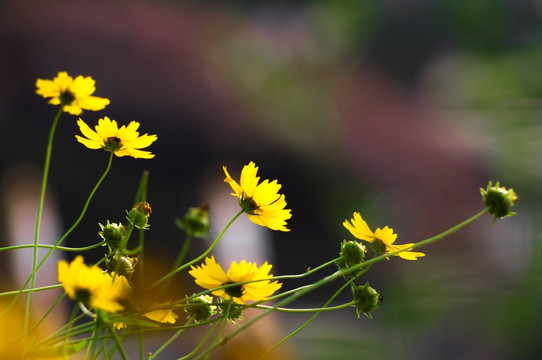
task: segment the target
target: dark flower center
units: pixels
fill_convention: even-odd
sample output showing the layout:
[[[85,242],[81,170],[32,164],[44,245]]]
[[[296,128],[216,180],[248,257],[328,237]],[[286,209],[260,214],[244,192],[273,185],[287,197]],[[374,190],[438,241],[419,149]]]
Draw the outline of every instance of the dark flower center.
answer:
[[[123,145],[121,139],[117,137],[110,137],[105,140],[103,148],[105,150],[113,153],[121,149]]]
[[[236,285],[234,286],[228,287],[224,289],[227,294],[233,298],[233,297],[237,298],[241,298],[244,294],[244,289],[242,285]],[[227,283],[223,283],[222,285],[234,284],[233,282],[229,282]]]
[[[77,288],[75,291],[75,300],[81,302],[85,304],[88,304],[90,300],[91,296],[91,294],[89,290],[84,288]]]
[[[60,94],[59,98],[62,105],[70,105],[76,98],[74,94],[70,91],[69,90],[65,90]]]

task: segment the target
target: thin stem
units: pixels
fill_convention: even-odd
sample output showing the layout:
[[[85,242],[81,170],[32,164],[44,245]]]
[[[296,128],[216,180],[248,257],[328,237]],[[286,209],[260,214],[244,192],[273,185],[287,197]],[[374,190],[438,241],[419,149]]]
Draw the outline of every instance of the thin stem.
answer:
[[[305,328],[320,315],[323,310],[323,309],[317,311],[313,316],[297,329],[289,334],[262,355],[259,359],[263,359],[282,344],[289,339],[301,331]],[[340,287],[330,298],[324,305],[323,308],[326,308],[327,305],[331,303],[331,301],[337,297],[347,286],[355,280],[355,278],[352,278]],[[341,306],[338,308],[343,308],[346,306]],[[349,303],[352,304],[353,302]]]
[[[65,239],[78,225],[84,216],[89,205],[91,200],[99,187],[107,175],[111,167],[113,155],[111,152],[109,159],[106,169],[91,192],[89,196],[86,201],[82,211],[79,217],[76,221],[64,235],[63,235],[34,269],[32,273],[20,289],[19,293],[24,293],[23,289],[25,289],[28,284],[35,276],[35,274],[38,270],[48,258],[58,247]],[[12,301],[8,307],[0,314],[0,318],[4,314],[14,305],[20,294],[18,294]],[[28,292],[32,295],[34,285],[32,285]]]
[[[150,356],[149,356],[148,360],[152,360],[153,359],[157,356],[164,350],[176,339],[184,332],[185,328],[181,328],[172,336],[156,351]],[[195,315],[191,315],[193,316],[190,316],[186,324],[187,325],[194,321],[195,317]]]
[[[30,277],[31,288],[34,288],[36,277],[36,268],[38,253],[39,235],[45,194],[49,171],[54,135],[63,107],[61,106],[58,110],[50,129],[46,150],[40,195],[38,206],[34,240],[34,245],[35,245],[32,258],[32,271]],[[26,334],[28,329],[33,297],[31,292],[28,297],[24,323],[24,334]]]
[[[199,256],[191,261],[177,268],[158,280],[149,287],[152,288],[158,285],[174,275],[180,271],[197,262],[204,258],[207,254],[208,255],[217,244],[226,231],[231,225],[245,210],[242,210],[236,214],[225,227],[211,245],[208,249]]]
[[[55,285],[45,286],[32,289],[15,290],[15,291],[4,292],[0,293],[0,297],[14,295],[19,295],[21,294],[34,292],[43,291],[60,288],[63,286],[61,284],[57,284]]]
[[[276,310],[274,311],[289,313],[309,313],[327,311],[333,311],[338,310],[349,307],[355,304],[353,301],[351,302],[340,305],[330,307],[312,308],[298,309],[277,307],[265,305],[259,305],[253,307],[255,308]],[[248,306],[251,307],[253,306]]]
[[[209,338],[222,322],[220,321],[216,321],[215,323],[209,331],[203,338],[197,346],[188,354],[178,359],[179,360],[186,360],[193,356],[196,352],[197,353]]]
[[[458,230],[476,220],[488,211],[487,208],[470,218],[440,234],[416,243],[411,247],[403,249],[376,257],[355,266],[345,269],[339,270],[334,273],[319,280],[310,285],[303,287],[298,291],[277,303],[278,307],[285,305],[295,300],[309,292],[336,279],[348,274],[359,270],[366,266],[385,259],[402,251],[408,251],[422,246],[438,240]],[[219,346],[240,333],[265,316],[266,316],[274,310],[272,309],[268,309],[248,321],[219,342],[214,344],[198,356],[198,358],[210,353]]]
[[[81,252],[90,250],[101,246],[107,243],[104,241],[100,242],[89,246],[76,248],[59,246],[44,244],[40,244],[36,245],[28,244],[17,245],[5,247],[0,248],[0,252],[4,251],[21,249],[26,248],[35,248],[33,247],[42,248],[74,252]]]

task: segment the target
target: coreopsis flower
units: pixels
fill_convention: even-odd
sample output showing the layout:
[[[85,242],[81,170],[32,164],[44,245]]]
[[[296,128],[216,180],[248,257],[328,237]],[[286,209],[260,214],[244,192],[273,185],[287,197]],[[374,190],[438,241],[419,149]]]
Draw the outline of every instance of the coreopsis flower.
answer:
[[[398,234],[394,234],[392,229],[387,226],[382,229],[378,228],[373,233],[368,226],[359,213],[355,212],[351,220],[351,224],[347,219],[343,223],[344,227],[350,231],[354,237],[368,242],[375,253],[380,254],[384,254],[394,252],[403,249],[408,249],[412,247],[413,243],[398,245],[394,243]],[[415,260],[419,257],[425,256],[425,254],[420,252],[403,251],[393,255],[395,255],[407,260]]]
[[[190,275],[194,277],[196,284],[206,289],[213,289],[225,285],[264,279],[272,277],[269,272],[273,266],[265,262],[260,268],[254,263],[249,263],[243,260],[238,265],[234,260],[226,274],[222,268],[215,260],[213,255],[211,258],[206,258],[205,263],[198,267],[191,266]],[[231,286],[213,291],[212,294],[227,299],[232,299],[237,303],[243,304],[248,300],[256,301],[265,300],[283,285],[275,281],[264,280]]]
[[[258,168],[253,161],[247,165],[245,165],[241,173],[240,184],[231,178],[225,166],[222,166],[226,176],[224,181],[230,184],[235,193],[231,194],[239,198],[239,204],[243,210],[247,213],[250,220],[259,225],[267,227],[273,230],[290,231],[286,226],[286,220],[291,219],[291,209],[285,209],[286,205],[285,196],[278,193],[281,187],[274,179],[271,183],[267,179],[258,184],[260,179],[257,175]]]
[[[57,265],[58,275],[58,281],[62,284],[65,291],[71,299],[81,302],[90,307],[101,309],[107,312],[115,312],[125,308],[118,301],[124,299],[131,293],[131,287],[125,277],[120,275],[111,275],[102,271],[99,267],[89,267],[85,264],[82,256],[78,255],[71,263],[63,260],[59,261]]]
[[[42,79],[37,79],[36,84],[36,93],[45,98],[50,98],[49,103],[54,105],[58,105],[62,106],[62,110],[73,115],[80,115],[83,110],[89,110],[96,111],[104,109],[110,103],[109,99],[100,97],[92,96],[95,90],[95,82],[90,76],[84,77],[80,75],[74,79],[65,72],[59,72],[57,76],[52,80]]]
[[[94,132],[83,120],[79,119],[77,123],[84,137],[76,135],[77,140],[88,148],[93,149],[103,149],[107,151],[112,152],[118,157],[129,156],[136,158],[142,158],[149,159],[156,156],[148,151],[138,150],[147,147],[157,140],[157,136],[145,134],[140,137],[137,131],[140,125],[138,122],[132,121],[126,126],[124,125],[119,128],[115,120],[110,120],[107,116],[99,120]]]

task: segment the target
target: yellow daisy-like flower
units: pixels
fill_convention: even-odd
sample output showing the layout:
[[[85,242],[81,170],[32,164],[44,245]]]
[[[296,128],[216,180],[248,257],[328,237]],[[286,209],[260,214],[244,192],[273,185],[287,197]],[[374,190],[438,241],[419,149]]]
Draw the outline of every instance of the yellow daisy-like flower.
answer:
[[[59,72],[57,76],[52,80],[42,79],[37,79],[36,84],[36,93],[45,98],[50,98],[49,103],[55,105],[61,105],[63,111],[75,115],[80,115],[83,110],[90,110],[95,111],[104,109],[110,103],[109,99],[100,97],[92,96],[95,90],[95,82],[90,76],[84,77],[80,75],[74,79],[65,72]]]
[[[373,233],[368,226],[359,213],[355,212],[351,221],[351,224],[347,219],[342,224],[357,238],[369,242],[373,250],[377,253],[381,254],[393,252],[402,249],[409,249],[414,243],[400,245],[394,244],[398,234],[394,234],[392,229],[387,226],[382,229],[378,228]],[[420,252],[404,251],[395,254],[395,255],[407,260],[417,260],[417,257],[425,256],[425,254]]]
[[[278,193],[281,187],[274,179],[271,183],[267,179],[258,184],[260,178],[257,175],[258,168],[253,161],[247,165],[245,165],[241,173],[240,184],[231,178],[225,166],[222,166],[226,176],[224,181],[230,184],[235,193],[231,194],[238,197],[241,208],[247,213],[250,220],[258,225],[265,226],[273,230],[290,231],[286,226],[286,220],[291,219],[291,209],[285,209],[286,203],[284,195]]]
[[[88,148],[93,149],[103,149],[107,151],[112,152],[118,157],[129,156],[136,158],[152,159],[155,155],[148,151],[143,151],[138,149],[145,148],[157,140],[157,136],[145,134],[140,137],[137,131],[140,124],[134,121],[130,122],[127,126],[123,125],[119,129],[116,120],[110,120],[107,116],[99,120],[94,132],[83,120],[79,119],[77,123],[84,137],[76,135],[77,140]]]
[[[269,278],[273,276],[269,272],[273,266],[266,262],[258,268],[255,263],[248,263],[244,260],[237,264],[234,260],[226,274],[222,268],[215,260],[213,255],[211,258],[206,258],[205,263],[198,267],[192,266],[189,274],[195,278],[195,283],[206,289],[214,289],[224,285]],[[265,300],[276,291],[281,288],[282,284],[274,281],[265,280],[238,285],[214,291],[211,293],[226,299],[232,299],[237,303],[243,304],[248,300],[256,301]]]
[[[81,302],[92,308],[98,308],[108,312],[115,312],[125,308],[118,301],[127,297],[131,291],[131,287],[125,277],[117,275],[113,277],[107,273],[105,273],[98,267],[89,267],[84,264],[83,257],[79,255],[70,263],[63,260],[59,261],[57,265],[58,275],[58,281],[62,284],[65,291],[71,299]]]

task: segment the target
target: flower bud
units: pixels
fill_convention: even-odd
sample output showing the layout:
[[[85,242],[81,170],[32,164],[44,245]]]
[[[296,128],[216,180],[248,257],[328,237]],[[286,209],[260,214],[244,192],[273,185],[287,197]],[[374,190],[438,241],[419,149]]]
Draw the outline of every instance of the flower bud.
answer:
[[[519,199],[513,189],[507,189],[504,187],[499,186],[499,182],[496,182],[495,187],[490,180],[486,190],[481,188],[480,191],[482,195],[484,203],[488,209],[490,214],[495,218],[502,218],[515,215],[515,213],[510,211],[512,207],[517,203]]]
[[[115,256],[110,259],[111,260],[106,260],[106,265],[109,273],[113,272],[117,274],[125,276],[130,281],[132,276],[134,269],[138,262],[138,258],[133,258],[125,256],[121,256],[118,258]]]
[[[231,300],[226,300],[219,304],[222,313],[226,313],[227,319],[229,321],[236,323],[236,320],[243,320],[242,313],[245,307]]]
[[[382,295],[378,291],[373,288],[369,286],[369,281],[365,285],[356,287],[353,283],[351,287],[354,301],[358,318],[359,318],[362,311],[368,318],[372,318],[370,312],[378,308],[378,303],[382,301]]]
[[[187,213],[184,215],[183,219],[176,219],[175,224],[180,228],[184,230],[189,234],[196,237],[205,237],[210,229],[209,214],[207,205],[204,205],[200,207],[195,207],[189,208]]]
[[[339,269],[347,269],[351,267],[362,263],[366,254],[366,250],[365,246],[360,243],[356,241],[348,241],[344,240],[341,245],[340,258],[336,263]],[[355,271],[345,275],[345,278],[352,277],[356,277],[360,275],[363,270],[359,269],[358,271]]]
[[[137,204],[133,209],[129,211],[127,217],[130,223],[134,226],[139,229],[145,229],[145,230],[149,228],[148,221],[149,216],[153,212],[150,206],[147,202],[143,201]]]
[[[113,250],[117,250],[123,248],[125,244],[126,228],[121,224],[107,222],[106,225],[98,224],[102,230],[99,232],[99,236],[106,241],[106,242]]]
[[[183,309],[190,315],[188,317],[193,316],[195,321],[199,322],[208,320],[212,315],[216,313],[215,308],[217,306],[211,305],[213,300],[212,296],[206,295],[201,295],[201,296],[188,300],[188,305]]]

